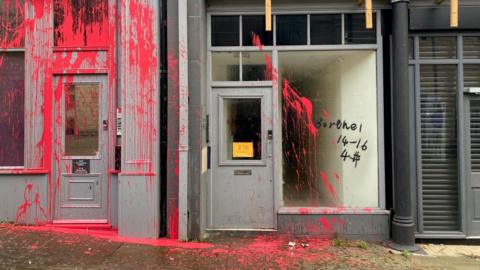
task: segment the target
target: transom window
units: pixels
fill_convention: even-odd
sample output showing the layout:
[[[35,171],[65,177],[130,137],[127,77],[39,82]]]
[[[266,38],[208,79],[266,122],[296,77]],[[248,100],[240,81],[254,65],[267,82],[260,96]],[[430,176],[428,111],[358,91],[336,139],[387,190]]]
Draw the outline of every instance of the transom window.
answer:
[[[362,12],[352,14],[296,14],[274,15],[273,21],[274,23],[272,31],[265,31],[265,17],[262,15],[245,15],[241,16],[221,15],[215,15],[211,17],[211,47],[218,47],[254,46],[252,39],[253,32],[260,40],[262,45],[267,46],[275,45],[279,46],[312,45],[366,44],[376,44],[376,15],[373,16],[373,29],[365,29],[365,16]]]

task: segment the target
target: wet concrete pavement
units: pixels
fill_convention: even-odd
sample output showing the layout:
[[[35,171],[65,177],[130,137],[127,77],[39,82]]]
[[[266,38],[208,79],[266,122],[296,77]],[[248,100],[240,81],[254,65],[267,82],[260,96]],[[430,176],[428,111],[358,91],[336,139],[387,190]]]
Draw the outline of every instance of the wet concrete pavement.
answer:
[[[274,234],[212,237],[208,242],[199,243],[195,242],[184,243],[163,239],[150,241],[120,238],[113,231],[93,231],[39,227],[24,227],[0,224],[0,269],[463,269],[480,270],[480,258],[475,255],[451,257],[443,256],[436,257],[428,256],[404,256],[392,253],[382,245],[353,241],[343,241],[324,238],[303,238]]]

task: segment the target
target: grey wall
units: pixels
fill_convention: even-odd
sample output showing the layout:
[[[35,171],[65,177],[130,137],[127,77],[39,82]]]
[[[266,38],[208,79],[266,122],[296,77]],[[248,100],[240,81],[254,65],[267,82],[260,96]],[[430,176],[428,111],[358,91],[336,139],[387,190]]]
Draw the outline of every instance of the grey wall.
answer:
[[[189,75],[189,143],[190,147],[189,152],[188,203],[189,218],[188,225],[188,236],[190,240],[200,239],[201,199],[201,179],[202,149],[205,144],[205,131],[202,127],[202,124],[205,120],[205,108],[204,104],[206,89],[206,25],[205,0],[190,0],[188,3],[188,21]]]
[[[0,222],[17,222],[20,224],[42,224],[47,222],[48,218],[48,199],[47,195],[48,185],[47,175],[0,175]]]

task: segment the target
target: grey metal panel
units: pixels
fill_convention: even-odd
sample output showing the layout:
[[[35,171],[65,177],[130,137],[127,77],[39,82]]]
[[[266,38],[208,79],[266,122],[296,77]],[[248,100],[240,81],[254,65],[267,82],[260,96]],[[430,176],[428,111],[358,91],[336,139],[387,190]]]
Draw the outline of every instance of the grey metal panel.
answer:
[[[159,235],[160,212],[159,207],[159,123],[159,47],[159,1],[149,0],[125,0],[119,6],[119,13],[121,20],[121,28],[119,40],[120,47],[118,51],[121,65],[120,84],[123,114],[122,147],[122,171],[119,175],[118,195],[118,220],[119,234],[123,236],[155,238]],[[138,13],[131,13],[130,5],[136,5]]]
[[[283,233],[288,233],[296,235],[327,235],[325,236],[337,235],[343,238],[362,239],[367,240],[382,241],[390,239],[390,214],[369,214],[365,215],[359,214],[338,214],[324,215],[278,214],[278,232]]]
[[[17,222],[21,224],[42,224],[47,222],[48,218],[48,187],[47,189],[48,183],[47,175],[0,175],[0,222]]]
[[[446,7],[431,6],[433,7],[422,7],[410,8],[410,30],[453,30],[450,26],[450,9]],[[455,29],[467,30],[468,29],[480,29],[480,20],[478,20],[478,14],[480,14],[480,6],[459,6],[459,27]]]
[[[118,231],[120,236],[124,236],[142,238],[157,238],[159,233],[159,190],[158,181],[154,181],[157,176],[145,176],[119,175],[119,192]]]

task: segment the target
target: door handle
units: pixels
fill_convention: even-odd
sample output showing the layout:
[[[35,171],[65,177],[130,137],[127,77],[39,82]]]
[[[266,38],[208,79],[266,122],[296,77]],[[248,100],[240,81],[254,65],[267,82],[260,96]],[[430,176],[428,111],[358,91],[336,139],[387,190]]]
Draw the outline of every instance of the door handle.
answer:
[[[108,126],[109,126],[108,120],[103,120],[103,130],[107,131],[108,130]]]
[[[272,158],[273,154],[273,149],[272,145],[273,141],[273,130],[268,130],[267,133],[267,152],[268,158]]]

